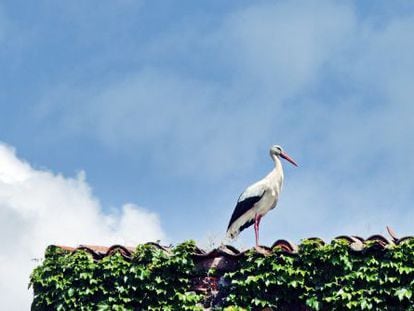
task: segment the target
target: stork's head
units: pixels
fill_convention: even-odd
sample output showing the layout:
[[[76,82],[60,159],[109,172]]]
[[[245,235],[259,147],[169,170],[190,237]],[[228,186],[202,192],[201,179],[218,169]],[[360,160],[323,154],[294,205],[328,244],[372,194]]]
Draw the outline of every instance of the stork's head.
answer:
[[[272,158],[275,156],[279,158],[281,157],[282,158],[288,161],[294,165],[294,166],[298,166],[294,160],[286,153],[284,152],[282,147],[278,145],[273,145],[270,150],[270,154]]]

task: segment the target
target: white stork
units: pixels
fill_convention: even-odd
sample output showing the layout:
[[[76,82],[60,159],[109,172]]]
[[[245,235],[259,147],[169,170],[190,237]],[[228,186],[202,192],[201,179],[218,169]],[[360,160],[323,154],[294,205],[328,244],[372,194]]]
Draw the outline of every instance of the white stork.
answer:
[[[259,226],[261,218],[269,211],[275,207],[277,203],[282,186],[284,175],[280,157],[285,159],[294,165],[297,166],[296,162],[286,154],[280,146],[275,145],[270,148],[270,155],[275,164],[274,168],[266,177],[250,186],[240,195],[230,220],[227,230],[227,236],[233,239],[243,230],[254,224],[256,243],[256,248],[258,248],[259,232]]]

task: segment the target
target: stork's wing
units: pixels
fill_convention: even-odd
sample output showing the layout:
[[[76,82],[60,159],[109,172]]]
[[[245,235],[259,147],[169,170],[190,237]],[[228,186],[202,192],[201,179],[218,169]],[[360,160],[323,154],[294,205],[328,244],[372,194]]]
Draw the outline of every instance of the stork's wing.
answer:
[[[241,217],[250,211],[257,202],[263,197],[265,193],[265,189],[261,188],[260,192],[256,191],[254,192],[249,189],[242,193],[233,212],[228,226],[227,231],[232,236],[236,235],[234,233],[230,233],[229,231],[233,224]],[[241,231],[252,225],[255,221],[251,217],[247,217],[245,222],[243,219],[243,224],[237,225],[241,227],[230,230],[238,233]]]

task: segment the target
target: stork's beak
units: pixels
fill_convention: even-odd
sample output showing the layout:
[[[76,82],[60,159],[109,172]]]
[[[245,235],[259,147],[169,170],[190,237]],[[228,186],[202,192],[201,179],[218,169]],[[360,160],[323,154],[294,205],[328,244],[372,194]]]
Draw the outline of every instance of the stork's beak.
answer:
[[[285,159],[291,163],[295,166],[297,167],[298,166],[294,160],[288,155],[287,154],[282,152],[281,154],[280,152],[280,156]]]

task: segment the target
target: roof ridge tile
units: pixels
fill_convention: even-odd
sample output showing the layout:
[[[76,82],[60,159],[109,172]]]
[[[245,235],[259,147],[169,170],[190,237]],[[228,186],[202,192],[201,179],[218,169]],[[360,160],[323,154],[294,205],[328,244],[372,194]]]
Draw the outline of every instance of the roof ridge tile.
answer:
[[[285,239],[277,239],[270,247],[266,246],[260,246],[260,250],[255,248],[240,250],[231,245],[223,244],[211,250],[207,251],[196,246],[192,256],[195,260],[200,261],[222,257],[229,259],[236,259],[245,256],[247,252],[254,251],[264,254],[270,254],[275,249],[279,249],[282,253],[294,255],[299,252],[300,245],[296,244]],[[391,240],[380,234],[374,234],[365,239],[359,236],[353,235],[341,235],[332,239],[330,243],[339,239],[343,239],[349,242],[349,247],[354,251],[362,251],[372,247],[380,249],[384,249],[391,245],[397,245],[408,240],[414,239],[414,236],[407,236],[395,240],[393,236]],[[133,257],[136,247],[122,245],[116,244],[109,246],[82,244],[76,247],[63,245],[50,245],[72,253],[80,250],[84,250],[92,255],[94,259],[100,259],[118,252],[124,257],[129,259]],[[172,246],[164,246],[154,242],[148,242],[140,245],[147,245],[161,250],[170,255],[172,251]],[[321,246],[326,245],[325,241],[318,237],[310,237],[301,241],[317,241]]]

